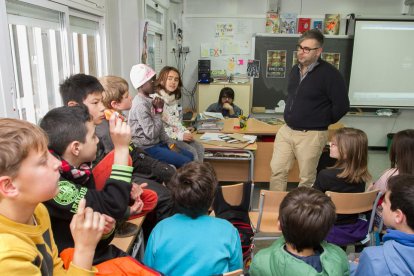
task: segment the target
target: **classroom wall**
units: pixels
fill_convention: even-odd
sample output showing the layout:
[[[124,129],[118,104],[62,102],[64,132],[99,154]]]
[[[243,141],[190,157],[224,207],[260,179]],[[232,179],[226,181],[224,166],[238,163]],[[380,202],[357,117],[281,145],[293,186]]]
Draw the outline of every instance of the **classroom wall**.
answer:
[[[264,32],[265,16],[267,9],[268,0],[258,0],[254,1],[244,0],[230,0],[226,1],[214,0],[207,1],[201,0],[188,0],[184,2],[183,11],[184,45],[190,47],[190,52],[186,64],[186,70],[183,75],[184,85],[191,88],[197,81],[197,62],[200,57],[200,44],[215,41],[215,25],[219,22],[232,22],[236,24],[241,21],[246,27],[246,35],[252,37],[255,32]],[[402,0],[316,0],[312,1],[296,0],[281,0],[281,13],[296,13],[303,16],[322,17],[327,13],[341,13],[341,18],[345,18],[347,14],[352,13],[363,15],[394,16],[401,15],[404,5]],[[370,116],[347,116],[342,120],[346,125],[363,129],[367,132],[370,146],[381,147],[386,145],[386,133],[395,132],[399,130],[412,127],[412,119],[414,115],[414,110],[402,110],[400,116],[389,118]],[[184,99],[184,106],[189,102]],[[250,54],[247,59],[254,56]]]
[[[108,73],[111,74],[121,76],[127,80],[132,88],[129,77],[129,73],[132,66],[136,64],[140,61],[140,47],[139,26],[140,21],[144,19],[144,0],[118,0],[120,1],[107,0],[107,14],[106,18],[107,38],[108,68]],[[165,19],[166,21],[165,38],[167,41],[167,65],[174,65],[174,57],[169,49],[176,47],[176,41],[170,38],[170,19],[175,20],[181,25],[180,16],[182,12],[182,4],[171,3],[167,0],[162,0],[164,6],[169,6]],[[129,90],[135,95],[134,89]]]

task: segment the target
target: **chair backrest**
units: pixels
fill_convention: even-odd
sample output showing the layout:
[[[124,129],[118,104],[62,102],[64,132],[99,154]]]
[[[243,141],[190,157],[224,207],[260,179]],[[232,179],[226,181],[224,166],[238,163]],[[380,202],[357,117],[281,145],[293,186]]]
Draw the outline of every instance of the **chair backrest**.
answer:
[[[244,185],[243,183],[240,183],[236,184],[223,186],[221,187],[223,196],[225,200],[229,205],[236,206],[241,204],[243,197]]]
[[[337,214],[356,214],[365,212],[370,211],[376,208],[374,202],[375,202],[379,192],[378,190],[371,191],[362,193],[337,193],[339,192],[326,191],[326,193],[331,199],[335,205]]]
[[[238,276],[243,275],[243,270],[241,269],[237,269],[239,270],[236,270],[229,272],[223,274],[223,276]]]
[[[263,204],[263,212],[274,212],[278,213],[280,204],[284,198],[288,193],[289,192],[283,191],[276,191],[262,190],[260,191],[260,195],[261,201],[263,198],[263,203],[259,203],[259,209],[261,204]]]

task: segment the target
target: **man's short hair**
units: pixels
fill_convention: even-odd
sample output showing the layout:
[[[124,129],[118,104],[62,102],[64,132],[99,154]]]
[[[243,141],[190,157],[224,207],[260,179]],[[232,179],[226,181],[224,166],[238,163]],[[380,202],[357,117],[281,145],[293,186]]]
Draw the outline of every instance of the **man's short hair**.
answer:
[[[321,31],[320,31],[317,29],[312,29],[305,32],[299,37],[298,44],[307,39],[314,39],[318,42],[319,46],[317,47],[322,47],[324,42],[324,36]]]
[[[82,105],[69,107],[65,106],[56,108],[49,111],[43,118],[40,123],[40,127],[47,133],[49,140],[49,149],[53,150],[57,154],[61,156],[65,151],[70,143],[77,141],[84,143],[86,140],[87,131],[86,122],[93,121],[86,106]]]
[[[60,84],[60,92],[64,105],[68,105],[69,101],[73,101],[81,105],[90,93],[91,94],[98,92],[103,92],[104,88],[96,77],[90,75],[80,74],[75,74],[66,79],[65,81]]]
[[[171,191],[174,204],[178,211],[192,218],[196,218],[207,213],[212,203],[217,185],[217,180],[215,172],[212,166],[208,163],[190,162],[178,169],[171,179],[168,187]]]
[[[5,176],[16,177],[23,160],[27,158],[31,151],[42,152],[47,152],[47,146],[48,142],[47,137],[43,130],[36,126],[26,121],[8,118],[2,118],[0,121],[0,176]]]
[[[389,198],[390,200],[390,210],[395,211],[399,208],[406,217],[407,221],[407,225],[414,231],[414,175],[398,175],[391,177],[388,181],[387,187],[390,192]]]
[[[279,211],[279,220],[283,235],[287,243],[291,244],[298,252],[310,248],[316,249],[320,247],[321,242],[325,239],[336,219],[335,206],[329,197],[320,191],[312,188],[304,187],[299,187],[288,193],[281,203]]]
[[[124,94],[128,92],[129,88],[128,84],[126,80],[120,77],[114,76],[105,76],[100,78],[99,79],[99,80],[104,89],[102,101],[104,106],[108,109],[112,109],[111,102],[114,101],[118,103],[122,101]]]

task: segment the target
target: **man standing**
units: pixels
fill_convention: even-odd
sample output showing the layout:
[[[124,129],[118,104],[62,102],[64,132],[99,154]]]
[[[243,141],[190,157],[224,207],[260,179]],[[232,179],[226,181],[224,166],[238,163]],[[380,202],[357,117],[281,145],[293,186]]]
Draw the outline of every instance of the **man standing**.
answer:
[[[276,136],[271,164],[272,173],[270,183],[270,190],[286,190],[288,172],[296,157],[299,165],[300,175],[300,186],[311,186],[315,182],[317,165],[322,151],[328,140],[328,126],[340,120],[349,109],[349,100],[345,82],[339,71],[333,66],[320,58],[324,37],[320,31],[313,29],[302,34],[298,41],[297,50],[297,59],[299,64],[293,67],[289,76],[287,102],[284,113],[285,125],[281,127]]]

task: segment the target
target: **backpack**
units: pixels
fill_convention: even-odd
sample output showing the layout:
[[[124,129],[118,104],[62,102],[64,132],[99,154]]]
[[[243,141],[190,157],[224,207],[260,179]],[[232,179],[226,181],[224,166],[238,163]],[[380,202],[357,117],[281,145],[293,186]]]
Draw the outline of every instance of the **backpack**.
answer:
[[[243,261],[245,269],[248,269],[250,265],[252,249],[253,249],[252,242],[254,234],[253,229],[252,229],[248,212],[249,212],[251,185],[250,183],[243,183],[243,197],[240,204],[235,206],[228,204],[224,198],[222,191],[221,186],[217,187],[217,190],[213,204],[213,209],[216,217],[228,220],[234,227],[238,230],[240,238],[243,256]]]

